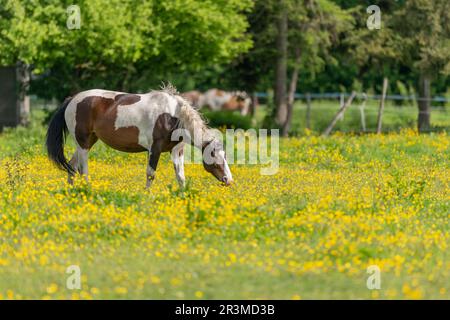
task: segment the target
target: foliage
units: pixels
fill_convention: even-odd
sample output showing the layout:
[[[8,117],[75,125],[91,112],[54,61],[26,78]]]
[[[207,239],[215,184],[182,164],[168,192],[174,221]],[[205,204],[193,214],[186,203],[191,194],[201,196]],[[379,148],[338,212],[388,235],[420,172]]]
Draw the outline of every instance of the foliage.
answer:
[[[382,15],[382,25],[380,30],[370,30],[364,27],[365,19],[361,18],[365,9],[361,6],[357,13],[359,17],[356,21],[360,21],[357,31],[350,34],[345,41],[349,46],[351,54],[364,71],[368,69],[373,73],[380,74],[379,70],[373,68],[375,64],[381,67],[383,75],[388,77],[391,81],[391,86],[394,90],[397,80],[417,86],[419,74],[433,75],[437,78],[443,78],[444,82],[437,83],[438,90],[445,91],[446,77],[449,73],[450,59],[450,33],[449,24],[450,18],[448,1],[442,0],[433,0],[427,1],[413,0],[411,1],[385,2],[381,5]],[[382,82],[380,77],[378,83]]]
[[[0,23],[0,65],[10,65],[20,60],[33,66],[35,74],[41,75],[34,87],[40,95],[61,97],[71,92],[96,86],[114,89],[148,90],[149,85],[159,84],[164,75],[172,72],[197,69],[205,64],[220,63],[228,61],[249,48],[251,43],[245,33],[247,22],[243,13],[250,8],[251,2],[247,0],[219,1],[163,1],[83,0],[76,2],[81,11],[81,29],[68,30],[66,26],[67,13],[66,8],[73,3],[69,1],[47,0],[42,2],[1,0]]]
[[[206,111],[203,113],[208,121],[208,125],[218,128],[226,127],[227,128],[235,128],[248,129],[252,127],[252,120],[250,116],[244,116],[237,112],[233,111]]]
[[[355,78],[361,81],[363,90],[381,93],[383,76],[387,76],[391,82],[389,92],[397,93],[396,82],[400,81],[409,87],[416,86],[417,74],[412,64],[399,57],[399,48],[392,37],[393,31],[402,32],[407,29],[403,26],[393,29],[390,14],[402,8],[409,1],[380,1],[376,3],[382,8],[382,30],[370,30],[365,26],[368,15],[365,9],[374,1],[346,1],[334,0],[343,10],[330,4],[325,6],[323,2],[318,2],[315,16],[311,16],[312,25],[307,26],[309,31],[302,33],[302,25],[306,21],[300,19],[304,14],[307,7],[300,7],[299,11],[291,10],[291,17],[299,19],[299,23],[291,25],[290,39],[293,45],[298,42],[295,38],[296,33],[303,37],[306,54],[302,62],[298,84],[298,92],[329,92],[352,91]],[[271,7],[269,1],[256,1],[253,10],[247,14],[250,25],[249,32],[252,36],[254,45],[248,52],[239,56],[232,64],[223,66],[208,66],[207,71],[188,75],[198,87],[205,88],[215,86],[234,89],[238,88],[263,92],[272,87],[274,75],[273,68],[276,55],[275,49],[274,11],[275,1]],[[450,85],[450,77],[440,76],[433,83],[433,93],[444,93]],[[405,21],[417,25],[407,30],[421,30],[422,19],[406,15],[398,19],[399,25]],[[326,22],[323,31],[317,30],[322,21]],[[434,9],[435,18],[443,11]],[[440,22],[442,26],[447,24],[443,17]],[[433,24],[438,28],[439,22],[435,19]],[[403,39],[407,40],[408,36],[404,34]],[[339,28],[332,28],[333,24]],[[184,85],[182,79],[179,84]],[[190,88],[196,86],[191,84]]]
[[[450,75],[450,5],[448,1],[444,0],[434,0],[430,1],[414,0],[408,0],[402,8],[394,12],[393,17],[392,28],[399,34],[395,37],[397,54],[403,63],[412,65],[413,68],[423,73],[432,75],[437,74],[446,75]]]
[[[352,28],[353,20],[347,11],[343,10],[338,6],[329,0],[309,1],[303,1],[295,0],[288,3],[288,9],[290,13],[290,33],[289,42],[292,51],[297,46],[301,48],[301,70],[314,78],[316,72],[323,70],[325,64],[332,65],[338,63],[331,52],[332,48],[339,43],[340,38],[344,32],[349,32]]]

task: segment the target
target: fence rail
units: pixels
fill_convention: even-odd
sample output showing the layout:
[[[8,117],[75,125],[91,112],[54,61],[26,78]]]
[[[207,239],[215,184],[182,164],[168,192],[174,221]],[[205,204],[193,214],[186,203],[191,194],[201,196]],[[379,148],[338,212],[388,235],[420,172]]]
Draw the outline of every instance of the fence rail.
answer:
[[[422,131],[437,131],[450,129],[450,110],[449,106],[450,98],[436,96],[431,98],[431,109],[426,111],[419,111],[417,107],[417,100],[422,100],[413,95],[406,96],[402,95],[386,95],[383,100],[383,95],[368,95],[364,93],[345,93],[334,92],[330,93],[296,93],[295,97],[297,101],[293,112],[291,129],[292,133],[300,133],[305,129],[311,130],[328,135],[333,131],[366,133],[371,132],[385,132],[394,131],[404,128],[417,128],[418,113],[431,115],[431,128]],[[253,96],[263,100],[272,98],[269,93],[258,92]],[[385,100],[392,102],[387,105],[381,102]]]
[[[351,93],[344,93],[334,92],[332,93],[296,93],[295,96],[296,99],[305,99],[309,97],[315,99],[337,99],[343,97],[347,98],[351,96]],[[431,99],[421,98],[414,95],[386,95],[386,100],[411,101],[422,101],[429,100],[433,102],[450,102],[450,98],[439,96],[432,97]],[[380,100],[382,97],[382,95],[367,95],[363,93],[358,93],[355,98],[361,99]],[[258,98],[268,98],[269,94],[265,92],[256,92],[255,95]]]

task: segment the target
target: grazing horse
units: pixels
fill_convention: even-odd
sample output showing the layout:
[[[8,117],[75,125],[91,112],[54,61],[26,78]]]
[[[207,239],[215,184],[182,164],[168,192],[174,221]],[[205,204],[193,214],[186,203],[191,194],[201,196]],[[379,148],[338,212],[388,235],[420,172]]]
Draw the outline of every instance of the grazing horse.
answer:
[[[246,92],[239,91],[233,92],[227,92],[217,89],[210,89],[204,93],[199,102],[200,105],[208,107],[211,111],[228,110],[239,110],[242,115],[248,115],[249,109],[251,103],[251,99]]]
[[[68,172],[69,183],[73,185],[73,178],[76,172],[84,176],[88,181],[88,154],[93,146],[99,139],[109,146],[117,150],[130,153],[141,152],[148,152],[149,156],[147,171],[147,189],[155,178],[155,173],[161,153],[170,151],[177,179],[181,187],[185,186],[183,145],[188,141],[179,138],[173,139],[175,130],[180,129],[185,130],[191,138],[189,142],[203,151],[203,167],[220,181],[228,186],[232,181],[232,177],[221,142],[215,138],[198,113],[186,100],[179,95],[172,86],[145,94],[133,94],[95,89],[81,92],[65,100],[62,106],[56,113],[50,123],[47,134],[46,144],[49,157],[58,167]],[[64,151],[64,144],[67,130],[74,139],[76,144],[76,150],[70,161],[65,158]]]
[[[190,91],[182,93],[181,96],[189,103],[195,108],[201,108],[202,106],[201,104],[203,99],[203,95],[200,91],[194,90],[192,91]]]

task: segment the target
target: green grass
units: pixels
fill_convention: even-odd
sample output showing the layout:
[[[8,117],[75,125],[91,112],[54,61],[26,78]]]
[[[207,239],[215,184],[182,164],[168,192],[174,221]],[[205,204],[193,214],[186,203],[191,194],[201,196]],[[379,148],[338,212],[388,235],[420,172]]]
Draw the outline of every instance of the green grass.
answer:
[[[32,128],[11,129],[0,134],[0,286],[0,297],[23,299],[105,298],[122,299],[287,299],[300,297],[304,299],[418,299],[448,299],[450,290],[448,260],[450,196],[450,140],[446,133],[418,135],[410,131],[386,135],[363,135],[337,134],[325,139],[313,135],[280,140],[280,172],[271,176],[260,176],[260,165],[231,165],[235,180],[231,188],[222,187],[198,165],[186,165],[188,189],[178,190],[168,155],[164,155],[158,168],[156,180],[150,191],[144,190],[146,155],[118,153],[99,143],[90,154],[91,183],[85,184],[80,180],[73,188],[66,185],[66,176],[45,159],[44,145],[45,128],[39,124],[44,114],[35,112]],[[82,290],[68,290],[66,267],[79,264],[82,274]],[[366,286],[369,265],[378,265],[381,270],[381,290],[369,290]],[[67,152],[73,151],[73,144],[69,143]]]

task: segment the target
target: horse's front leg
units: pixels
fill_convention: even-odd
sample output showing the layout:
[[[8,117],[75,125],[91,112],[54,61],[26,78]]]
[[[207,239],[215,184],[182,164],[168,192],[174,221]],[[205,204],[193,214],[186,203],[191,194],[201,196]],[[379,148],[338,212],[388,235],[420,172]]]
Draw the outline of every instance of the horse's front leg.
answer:
[[[177,145],[172,149],[171,156],[174,166],[176,177],[180,187],[182,190],[185,186],[184,164],[184,143],[180,143]]]
[[[147,169],[147,179],[146,188],[149,189],[155,177],[155,174],[159,160],[161,152],[156,148],[152,148],[150,152],[149,153],[149,159]]]

